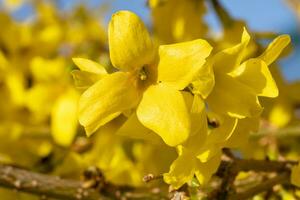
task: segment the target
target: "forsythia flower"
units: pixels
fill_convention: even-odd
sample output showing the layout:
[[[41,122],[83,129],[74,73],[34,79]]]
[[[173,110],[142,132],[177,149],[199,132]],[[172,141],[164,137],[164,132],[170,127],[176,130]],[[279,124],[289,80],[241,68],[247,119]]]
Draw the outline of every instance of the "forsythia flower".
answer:
[[[246,30],[244,30],[241,43],[231,48],[226,49],[216,54],[212,59],[212,63],[215,75],[215,87],[207,99],[209,107],[215,112],[226,114],[232,117],[241,118],[258,116],[261,113],[262,109],[257,96],[274,97],[278,96],[278,90],[275,82],[273,79],[268,67],[280,54],[290,41],[290,37],[286,35],[280,36],[273,41],[262,55],[258,57],[245,60],[244,54],[247,50],[247,46],[250,40],[250,37]]]
[[[277,99],[270,101],[265,100],[263,105],[265,105],[265,110],[263,114],[263,117],[267,118],[271,124],[279,128],[285,127],[285,126],[297,123],[299,120],[299,116],[297,116],[297,107],[300,101],[299,95],[300,96],[300,81],[291,82],[287,82],[281,74],[277,65],[273,65],[270,69],[275,79],[279,89],[280,93]]]
[[[88,135],[90,135],[100,127],[121,114],[136,108],[136,115],[138,119],[143,125],[156,133],[163,139],[165,143],[171,146],[175,146],[184,142],[189,136],[192,128],[190,114],[188,110],[181,90],[185,89],[194,79],[197,74],[201,73],[205,74],[209,71],[208,66],[204,64],[212,49],[210,45],[205,41],[200,39],[188,42],[169,45],[161,45],[158,54],[143,23],[136,15],[128,11],[119,11],[113,15],[109,25],[109,39],[110,55],[113,66],[120,70],[111,74],[104,75],[103,77],[82,94],[79,104],[79,121],[85,128]]]
[[[164,43],[180,42],[192,40],[199,38],[204,36],[207,31],[207,26],[200,20],[202,19],[206,9],[203,0],[149,0],[149,6],[151,9],[151,13],[153,21],[154,29],[156,35],[159,40]]]
[[[228,133],[228,130],[220,129],[222,130],[211,130],[214,133],[206,134],[208,129],[208,125],[205,119],[207,118],[205,110],[205,103],[196,97],[193,103],[193,108],[194,112],[199,113],[198,118],[203,119],[200,121],[201,126],[198,132],[192,136],[183,144],[178,147],[178,158],[171,164],[169,172],[164,174],[164,181],[169,184],[170,184],[176,189],[180,188],[184,183],[191,181],[195,174],[200,184],[206,184],[210,179],[213,174],[217,169],[219,165],[221,156],[221,148],[215,148],[216,143],[223,139],[218,139],[217,141],[213,141],[214,137],[223,134]],[[186,94],[186,98],[192,98],[190,94]]]
[[[32,120],[40,123],[46,121],[50,114],[51,118],[51,131],[54,141],[58,144],[64,146],[69,146],[72,142],[76,134],[78,124],[76,115],[77,111],[77,104],[79,96],[76,90],[71,86],[70,81],[67,76],[68,72],[65,66],[66,64],[64,59],[60,58],[50,59],[45,59],[40,57],[36,57],[32,60],[30,68],[33,78],[33,84],[26,94],[26,106],[32,113],[34,120]],[[63,120],[68,119],[68,124]],[[52,82],[56,80],[56,84]]]
[[[231,48],[223,50],[210,58],[207,64],[213,66],[215,77],[215,85],[211,93],[208,92],[207,104],[208,113],[205,114],[204,104],[202,104],[203,110],[202,118],[208,117],[208,126],[212,123],[212,127],[206,128],[207,124],[203,124],[204,128],[199,130],[203,132],[208,130],[206,139],[200,138],[200,134],[198,133],[188,139],[185,143],[180,146],[179,156],[172,164],[169,172],[164,175],[164,180],[175,188],[179,188],[185,183],[191,181],[195,174],[200,184],[206,184],[217,169],[221,160],[221,150],[225,147],[239,147],[247,141],[248,135],[251,131],[257,131],[259,119],[258,116],[262,109],[258,101],[258,96],[276,97],[278,93],[276,85],[268,69],[268,65],[274,61],[289,42],[289,36],[281,36],[274,40],[260,57],[247,60],[245,60],[245,55],[250,38],[249,34],[244,30],[241,43]],[[194,94],[194,103],[199,99],[199,90],[204,87],[195,80],[192,85],[191,89]],[[199,109],[202,105],[196,103]],[[184,163],[189,163],[188,168]],[[209,121],[215,121],[216,124]]]

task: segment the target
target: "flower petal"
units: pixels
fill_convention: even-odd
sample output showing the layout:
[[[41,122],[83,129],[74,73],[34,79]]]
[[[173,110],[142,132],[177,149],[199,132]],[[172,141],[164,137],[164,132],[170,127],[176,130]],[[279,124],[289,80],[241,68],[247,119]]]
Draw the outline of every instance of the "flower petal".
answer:
[[[270,71],[269,71],[268,67],[266,63],[260,59],[250,59],[246,61],[230,74],[231,75],[241,82],[253,89],[255,93],[259,96],[272,97],[277,97],[278,95],[278,89]]]
[[[281,35],[276,38],[269,44],[267,48],[259,57],[261,59],[266,62],[267,65],[269,65],[275,61],[285,48],[290,42],[291,40],[289,35]]]
[[[169,184],[176,189],[180,188],[181,186],[189,181],[193,178],[195,170],[196,162],[196,157],[192,154],[186,153],[181,154],[183,155],[179,155],[177,159],[171,164],[169,172],[164,174],[164,181]]]
[[[220,164],[221,160],[221,153],[219,152],[209,160],[208,161],[204,163],[199,161],[198,163],[197,161],[196,171],[195,169],[195,174],[198,180],[201,185],[205,185],[208,183],[212,176],[217,170]]]
[[[81,89],[86,89],[92,85],[106,75],[107,75],[107,72],[105,68],[101,65],[100,64],[90,60],[82,58],[74,58],[72,59],[75,64],[80,70],[73,70],[71,73],[73,77],[75,84],[76,88]]]
[[[212,111],[224,114],[228,114],[232,117],[243,118],[256,116],[260,114],[262,110],[262,108],[255,93],[254,93],[252,89],[241,83],[229,75],[223,74],[216,77],[216,83],[214,89],[207,99],[209,107],[213,110]]]
[[[188,149],[190,151],[195,153],[201,149],[206,141],[207,133],[208,129],[207,122],[207,118],[205,110],[205,105],[203,100],[197,94],[193,97],[190,93],[186,92],[182,92],[183,95],[185,99],[187,106],[190,111],[191,123],[191,132],[189,137],[185,143],[184,142],[183,147]]]
[[[171,146],[176,146],[182,143],[187,139],[189,135],[191,130],[191,126],[188,109],[187,109],[184,98],[180,92],[162,84],[158,84],[149,87],[144,93],[143,97],[137,110],[137,114],[138,118],[142,124],[152,130],[159,135],[163,139],[165,143]]]
[[[163,144],[163,142],[160,137],[151,130],[142,125],[139,121],[135,112],[134,112],[121,127],[117,132],[118,136],[119,135],[130,137],[136,139],[141,139],[152,142],[152,143],[157,144]]]
[[[152,63],[154,54],[154,50],[152,42],[148,32],[144,24],[138,16],[133,13],[129,11],[119,11],[113,15],[109,25],[109,41],[110,55],[111,61],[114,66],[115,67],[125,71],[129,70],[133,70],[141,67],[147,64]]]
[[[69,90],[71,91],[68,91],[64,94],[56,101],[52,110],[51,119],[51,131],[54,141],[58,144],[64,146],[69,146],[72,142],[76,134],[77,125],[78,125],[77,117],[76,112],[77,114],[77,108],[79,95],[73,90]]]
[[[110,121],[117,116],[123,111],[134,107],[138,102],[139,98],[139,94],[136,89],[133,85],[131,81],[129,73],[117,72],[107,76],[100,80],[83,93],[80,99],[79,104],[79,121],[85,128],[87,135],[91,135],[95,131],[101,126]]]
[[[206,71],[203,70],[198,73],[195,78],[195,81],[192,82],[192,93],[196,95],[201,95],[203,99],[207,98],[207,97],[213,89],[215,83],[215,79],[213,70],[211,62],[206,62],[205,66],[203,66],[203,69],[206,69]]]
[[[240,43],[230,48],[225,49],[218,53],[213,57],[213,67],[215,72],[218,73],[227,73],[233,70],[240,65],[241,61],[243,60],[246,53],[246,48],[249,43],[250,39],[250,36],[245,28],[244,29],[244,30],[241,41]]]
[[[238,120],[235,118],[231,117],[227,115],[220,115],[215,117],[219,118],[217,119],[218,123],[218,127],[212,129],[208,137],[208,142],[209,144],[213,144],[222,143],[229,139],[234,131],[237,125]]]
[[[91,86],[92,85],[96,82],[101,79],[101,76],[97,74],[93,74],[85,71],[75,70],[74,69],[71,73],[73,77],[75,86],[76,88],[84,90]]]
[[[106,68],[101,65],[100,64],[88,59],[80,58],[74,58],[72,59],[76,66],[82,71],[91,73],[96,74],[103,75],[107,74]]]
[[[205,110],[205,104],[203,100],[200,96],[196,95],[193,96],[191,93],[183,91],[182,94],[185,100],[187,108],[188,108],[190,116],[191,122],[191,135],[193,135],[199,131],[200,129],[203,130],[207,128],[207,120]],[[206,134],[206,129],[205,132]]]
[[[288,99],[280,96],[276,102],[275,102],[270,111],[269,116],[269,121],[274,125],[281,128],[281,127],[285,127],[288,123],[290,123],[292,119],[294,114],[294,110],[292,102]]]
[[[158,66],[158,80],[163,82],[168,85],[176,89],[180,90],[184,89],[187,85],[193,81],[197,74],[200,78],[203,73],[203,75],[212,74],[210,70],[208,65],[204,65],[206,61],[206,59],[210,54],[212,48],[208,42],[204,40],[199,39],[193,41],[174,44],[168,45],[163,45],[159,47],[159,52],[160,60]]]
[[[254,133],[258,131],[259,127],[259,117],[253,117],[255,118],[251,118],[239,119],[236,127],[230,138],[227,140],[225,146],[229,148],[238,148],[246,144],[247,144],[249,138],[248,138],[250,133],[252,132]]]

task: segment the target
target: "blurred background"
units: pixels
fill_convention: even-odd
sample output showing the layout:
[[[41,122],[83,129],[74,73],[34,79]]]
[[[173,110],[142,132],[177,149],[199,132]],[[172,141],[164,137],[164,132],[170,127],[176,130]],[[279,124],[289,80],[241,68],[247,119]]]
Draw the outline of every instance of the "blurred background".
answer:
[[[284,75],[287,80],[292,81],[300,78],[300,43],[299,22],[297,18],[297,6],[292,4],[293,1],[283,0],[242,0],[222,0],[220,1],[234,18],[245,20],[252,31],[268,31],[281,34],[285,33],[291,36],[294,49],[294,52],[286,58],[281,61],[281,68]],[[104,19],[103,22],[106,25],[112,13],[124,9],[133,11],[139,15],[150,27],[150,11],[145,0],[52,0],[56,2],[62,12],[66,12],[81,4],[83,4],[98,13]],[[36,14],[31,3],[25,2],[21,0],[11,0],[11,2],[22,3],[21,6],[11,9],[11,13],[16,20],[23,22],[33,20]],[[220,32],[220,24],[214,12],[208,11],[205,17],[206,22],[216,33]],[[1,1],[1,9],[5,9],[6,6],[3,0]]]

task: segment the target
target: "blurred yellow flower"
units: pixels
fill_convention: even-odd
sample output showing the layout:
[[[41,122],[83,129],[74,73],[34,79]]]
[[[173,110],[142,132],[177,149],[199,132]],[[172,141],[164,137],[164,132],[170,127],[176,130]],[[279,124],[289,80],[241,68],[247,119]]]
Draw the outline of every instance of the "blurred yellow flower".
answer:
[[[160,42],[164,44],[167,43],[182,42],[204,37],[207,31],[207,26],[202,20],[206,10],[203,0],[148,0],[151,11],[152,18],[154,27],[155,35]]]

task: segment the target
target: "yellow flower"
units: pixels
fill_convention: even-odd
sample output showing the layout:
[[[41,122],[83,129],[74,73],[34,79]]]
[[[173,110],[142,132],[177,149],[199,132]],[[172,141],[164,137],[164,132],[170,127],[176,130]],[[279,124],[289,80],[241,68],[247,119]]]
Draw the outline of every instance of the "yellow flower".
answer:
[[[185,141],[188,137],[191,131],[191,119],[183,96],[181,90],[185,89],[194,79],[195,75],[200,71],[204,71],[204,64],[212,49],[210,45],[205,41],[200,39],[189,42],[160,46],[159,48],[158,55],[144,24],[136,15],[128,11],[120,11],[113,15],[109,25],[109,42],[111,63],[120,71],[106,75],[98,81],[82,94],[79,104],[79,121],[85,128],[88,135],[90,135],[100,127],[113,119],[122,113],[137,108],[136,113],[138,119],[143,125],[156,133],[163,139],[165,143],[171,146],[175,146]]]
[[[176,189],[180,187],[185,183],[191,181],[195,174],[200,184],[203,185],[207,184],[211,177],[216,171],[218,167],[221,160],[221,151],[223,143],[226,139],[230,137],[236,125],[236,119],[224,116],[223,118],[219,118],[220,126],[217,128],[209,130],[207,122],[207,115],[205,111],[205,106],[204,102],[199,100],[199,96],[195,96],[193,101],[192,108],[194,114],[198,113],[196,118],[198,119],[197,123],[192,123],[198,125],[197,132],[189,137],[187,141],[178,147],[179,155],[177,159],[171,164],[169,172],[164,174],[164,181],[169,184],[170,184]],[[187,102],[190,97],[190,93],[186,94]]]
[[[279,128],[298,123],[299,119],[299,116],[297,116],[297,105],[299,105],[300,100],[299,96],[300,92],[300,86],[299,81],[292,82],[290,83],[285,80],[280,71],[279,66],[273,65],[270,69],[275,79],[279,89],[280,93],[278,98],[274,100],[270,100],[264,99],[263,104],[265,108],[263,115],[263,117],[267,118],[271,124]]]
[[[216,54],[212,59],[212,63],[215,75],[215,86],[213,90],[207,98],[209,108],[218,113],[227,114],[232,117],[241,118],[258,116],[261,113],[262,109],[257,96],[274,97],[278,96],[278,90],[275,82],[268,68],[268,65],[275,61],[282,51],[290,41],[289,36],[284,35],[277,38],[269,45],[264,53],[258,57],[245,60],[245,56],[247,53],[247,47],[250,40],[250,37],[246,30],[244,30],[241,42],[234,47],[226,49]]]
[[[70,88],[57,98],[53,106],[51,114],[51,131],[54,141],[58,144],[64,146],[69,146],[73,141],[77,132],[77,127],[78,123],[77,119],[77,115],[76,115],[78,107],[78,100],[79,96],[77,92],[73,89]]]
[[[169,172],[164,174],[164,181],[169,184],[170,184],[176,189],[180,188],[184,184],[192,180],[195,175],[200,184],[203,185],[207,184],[211,177],[217,170],[219,166],[221,159],[221,151],[216,152],[216,154],[205,161],[205,162],[201,161],[201,156],[205,156],[206,152],[197,156],[196,154],[190,151],[184,151],[179,154],[178,158],[172,163]]]
[[[64,146],[68,146],[72,143],[77,131],[77,125],[78,125],[76,113],[77,114],[79,94],[72,86],[68,78],[69,73],[66,67],[66,61],[60,57],[53,59],[45,59],[41,57],[34,57],[31,62],[30,69],[32,74],[33,80],[32,86],[26,92],[25,104],[30,112],[34,121],[40,123],[45,123],[51,116],[51,133],[55,142],[60,145]]]
[[[207,31],[207,27],[205,23],[201,19],[205,13],[206,7],[205,9],[204,1],[200,0],[149,0],[149,5],[151,9],[151,13],[154,27],[154,31],[158,39],[163,43],[181,42],[186,41],[193,40],[204,36]]]

